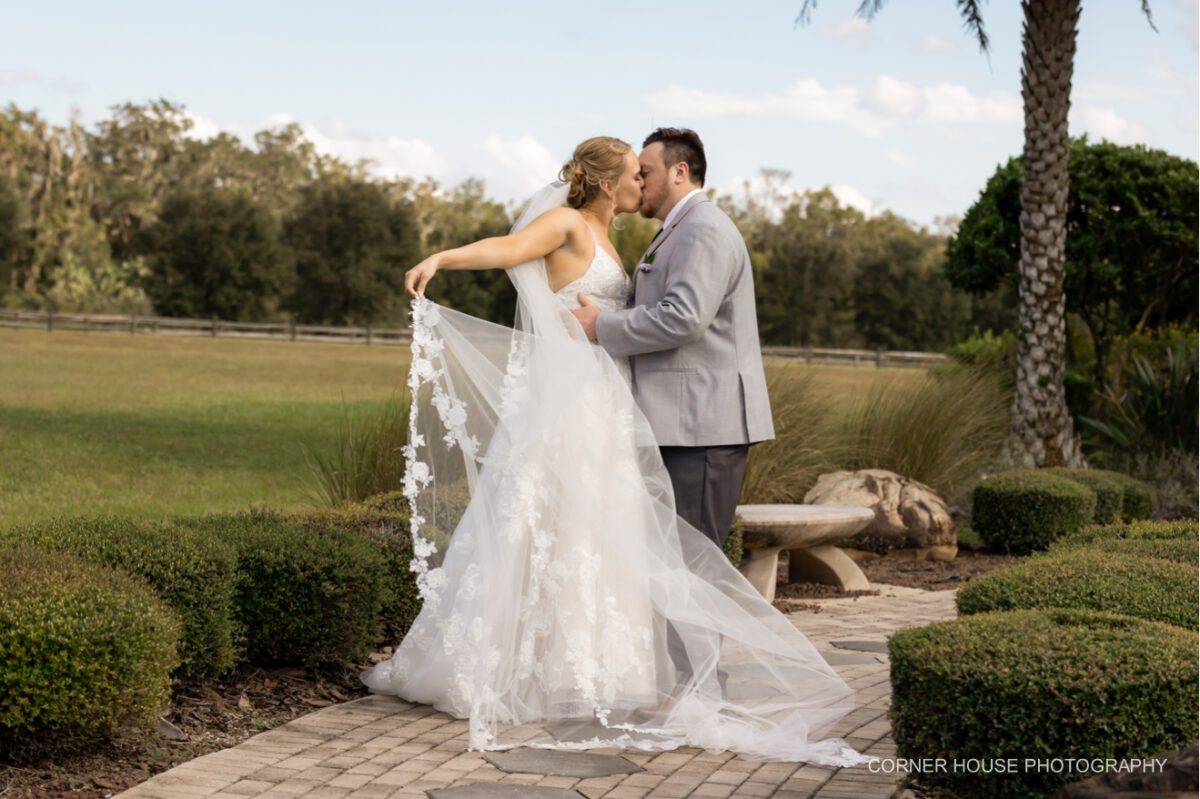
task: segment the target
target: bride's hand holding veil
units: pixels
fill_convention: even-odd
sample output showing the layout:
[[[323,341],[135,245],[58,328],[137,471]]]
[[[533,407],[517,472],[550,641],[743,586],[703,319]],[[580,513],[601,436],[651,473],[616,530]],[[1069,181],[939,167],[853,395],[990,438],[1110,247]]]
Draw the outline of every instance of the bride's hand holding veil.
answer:
[[[568,270],[590,256],[592,244],[582,216],[577,210],[561,207],[546,211],[528,225],[509,235],[486,238],[471,244],[433,254],[406,272],[404,289],[412,297],[423,296],[426,287],[437,272],[444,269],[459,270],[509,269],[520,264],[540,258],[548,258],[547,267],[553,283],[557,271]],[[564,250],[562,258],[548,259],[560,250]]]

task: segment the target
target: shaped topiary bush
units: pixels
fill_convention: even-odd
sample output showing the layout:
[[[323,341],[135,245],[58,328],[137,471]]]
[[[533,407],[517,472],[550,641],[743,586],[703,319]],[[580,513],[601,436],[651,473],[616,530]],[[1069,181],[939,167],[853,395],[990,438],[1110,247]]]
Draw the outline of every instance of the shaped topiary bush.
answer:
[[[1102,551],[1122,557],[1135,556],[1160,558],[1193,565],[1200,559],[1200,542],[1196,522],[1142,522],[1104,526],[1089,526],[1078,532],[1060,539],[1050,546],[1049,553],[1056,553],[1082,548]]]
[[[972,527],[989,548],[1020,554],[1046,549],[1053,540],[1078,530],[1093,520],[1097,499],[1094,491],[1076,482],[1041,470],[1012,470],[991,475],[976,486],[973,496]]]
[[[1098,524],[1108,524],[1122,521],[1124,510],[1124,492],[1126,484],[1118,473],[1096,469],[1050,468],[1042,470],[1042,473],[1063,477],[1091,489],[1097,496],[1095,509],[1092,521]]]
[[[1105,539],[1189,540],[1196,541],[1200,535],[1200,525],[1195,521],[1137,521],[1137,522],[1107,525],[1089,525],[1060,539],[1062,546],[1071,546],[1090,543]]]
[[[386,595],[388,562],[378,546],[362,536],[343,529],[331,529],[317,533],[280,514],[258,511],[246,513],[210,516],[180,521],[199,533],[221,540],[234,548],[237,560],[236,614],[245,630],[247,660],[264,664],[297,663],[312,665],[364,657],[380,638],[380,615]]]
[[[1043,609],[984,614],[898,631],[890,640],[893,733],[899,758],[944,758],[947,772],[922,774],[916,781],[940,795],[997,799],[1043,799],[1061,786],[1090,774],[1068,771],[1039,770],[1025,760],[1145,757],[1189,744],[1194,739],[1197,692],[1197,633],[1180,627],[1112,614],[1083,610]],[[956,773],[951,764],[977,758],[986,761],[1016,758],[1015,773]]]
[[[49,550],[71,553],[85,560],[119,568],[144,579],[174,610],[183,624],[180,674],[192,677],[212,677],[226,673],[240,660],[240,632],[234,615],[236,559],[231,546],[171,522],[149,523],[114,517],[57,519],[9,530],[4,539],[31,543]]]
[[[1120,472],[1108,472],[1123,486],[1123,506],[1122,521],[1129,522],[1152,519],[1157,507],[1157,497],[1154,488],[1147,483]]]
[[[181,624],[175,614],[145,582],[122,571],[86,561],[63,552],[51,552],[26,544],[0,545],[0,731],[0,753],[23,754],[85,742],[98,735],[109,735],[124,721],[152,721],[169,699],[172,670],[177,666]]]
[[[959,612],[965,615],[1000,610],[1059,607],[1108,611],[1195,629],[1197,625],[1197,608],[1200,598],[1194,565],[1149,557],[1125,557],[1085,547],[1034,557],[979,578],[959,591],[956,600]]]
[[[378,548],[386,563],[380,619],[381,640],[396,644],[404,637],[420,610],[422,603],[416,584],[416,575],[409,569],[413,556],[409,517],[402,495],[395,492],[371,498],[362,503],[295,514],[289,517],[299,526],[315,534],[348,532],[361,537]]]

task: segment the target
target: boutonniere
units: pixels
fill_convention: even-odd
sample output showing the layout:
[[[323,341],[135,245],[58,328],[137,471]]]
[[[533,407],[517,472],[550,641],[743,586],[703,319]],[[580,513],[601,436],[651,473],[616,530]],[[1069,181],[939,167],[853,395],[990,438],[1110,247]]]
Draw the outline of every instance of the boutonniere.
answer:
[[[638,265],[637,269],[642,272],[650,272],[656,255],[656,253],[651,253],[643,262]]]

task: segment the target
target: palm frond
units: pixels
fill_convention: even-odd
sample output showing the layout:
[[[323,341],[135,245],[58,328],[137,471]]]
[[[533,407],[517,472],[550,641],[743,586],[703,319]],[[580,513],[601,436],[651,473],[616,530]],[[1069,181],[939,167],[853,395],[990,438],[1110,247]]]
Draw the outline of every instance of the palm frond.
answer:
[[[812,11],[817,7],[817,0],[804,0],[802,7],[794,22],[794,26],[807,25],[811,20]]]
[[[990,46],[990,40],[985,30],[981,8],[981,0],[958,0],[958,6],[966,28],[978,41],[982,52],[988,53]],[[855,15],[869,21],[879,13],[887,0],[861,0]],[[805,0],[794,22],[795,26],[806,25],[811,21],[812,14],[817,8],[818,0]],[[1141,0],[1143,9],[1149,18],[1149,0]]]
[[[988,52],[991,44],[985,30],[979,0],[958,0],[958,4],[965,28],[975,36],[979,43],[981,52]]]
[[[856,11],[856,15],[869,21],[881,10],[887,0],[863,0]]]
[[[1155,32],[1159,32],[1154,22],[1149,0],[1141,0],[1141,8],[1147,19],[1149,25]]]

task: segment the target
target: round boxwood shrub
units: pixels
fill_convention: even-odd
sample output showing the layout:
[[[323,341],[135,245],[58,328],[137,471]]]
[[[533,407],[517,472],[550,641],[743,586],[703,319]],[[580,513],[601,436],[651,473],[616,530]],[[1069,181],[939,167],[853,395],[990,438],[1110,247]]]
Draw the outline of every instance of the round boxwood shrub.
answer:
[[[1096,611],[1044,609],[983,614],[899,631],[889,641],[893,695],[890,715],[899,758],[944,758],[949,763],[1017,758],[1016,773],[932,773],[919,776],[920,785],[957,795],[1001,799],[1039,799],[1088,774],[1026,768],[1025,759],[1144,757],[1188,744],[1194,739],[1197,689],[1196,633],[1179,627]]]
[[[1123,492],[1123,507],[1122,520],[1126,522],[1151,519],[1156,511],[1157,500],[1154,488],[1145,482],[1119,472],[1107,472],[1118,482],[1122,484]]]
[[[1044,471],[1020,469],[997,473],[979,483],[973,494],[972,526],[988,547],[1021,554],[1044,549],[1055,539],[1079,529],[1093,520],[1096,504],[1096,493],[1077,482]]]
[[[50,550],[68,552],[88,561],[122,569],[144,579],[175,611],[183,625],[180,675],[198,678],[218,676],[229,671],[240,659],[240,632],[234,616],[235,573],[236,562],[233,549],[225,543],[198,534],[182,526],[168,522],[150,523],[110,516],[91,518],[62,518],[14,529],[7,533],[7,540],[29,542]]]
[[[145,582],[124,572],[58,552],[51,552],[26,544],[2,544],[0,552],[0,687],[0,752],[14,755],[86,742],[91,737],[110,734],[124,721],[152,721],[170,697],[171,672],[177,665],[181,624],[173,612]]]
[[[1200,542],[1196,522],[1155,522],[1144,521],[1135,523],[1101,526],[1090,526],[1056,541],[1049,549],[1050,554],[1081,548],[1100,550],[1119,556],[1137,556],[1161,558],[1194,565],[1200,558]]]
[[[364,657],[380,638],[380,614],[386,593],[384,580],[389,565],[378,546],[360,536],[339,528],[317,534],[279,514],[265,511],[242,513],[181,520],[196,531],[227,542],[236,549],[237,564],[236,613],[245,630],[247,659],[263,664],[300,663],[308,666]]]
[[[1060,540],[1051,546],[1049,553],[1057,553],[1075,549],[1083,549],[1107,553],[1111,557],[1145,557],[1163,559],[1194,566],[1200,558],[1200,542],[1188,539],[1145,539],[1101,538],[1091,543],[1081,544]]]
[[[979,578],[960,590],[956,599],[959,612],[964,615],[999,610],[1058,607],[1103,610],[1193,628],[1197,627],[1197,607],[1200,597],[1194,566],[1155,558],[1123,557],[1085,547],[1034,557]]]
[[[422,601],[417,588],[416,576],[409,567],[413,557],[409,516],[400,493],[393,492],[368,499],[362,503],[294,514],[290,518],[298,525],[314,534],[333,532],[350,532],[363,538],[378,548],[386,563],[383,581],[383,597],[380,615],[381,639],[393,643],[402,640],[421,609]]]
[[[1092,521],[1101,524],[1120,522],[1123,518],[1124,506],[1124,482],[1117,473],[1103,470],[1089,469],[1052,468],[1041,471],[1062,477],[1085,486],[1096,494],[1096,505]]]
[[[1196,541],[1200,535],[1200,526],[1194,521],[1134,521],[1136,522],[1108,525],[1089,525],[1060,539],[1059,543],[1067,547],[1108,539],[1131,539],[1162,540],[1167,539]]]

